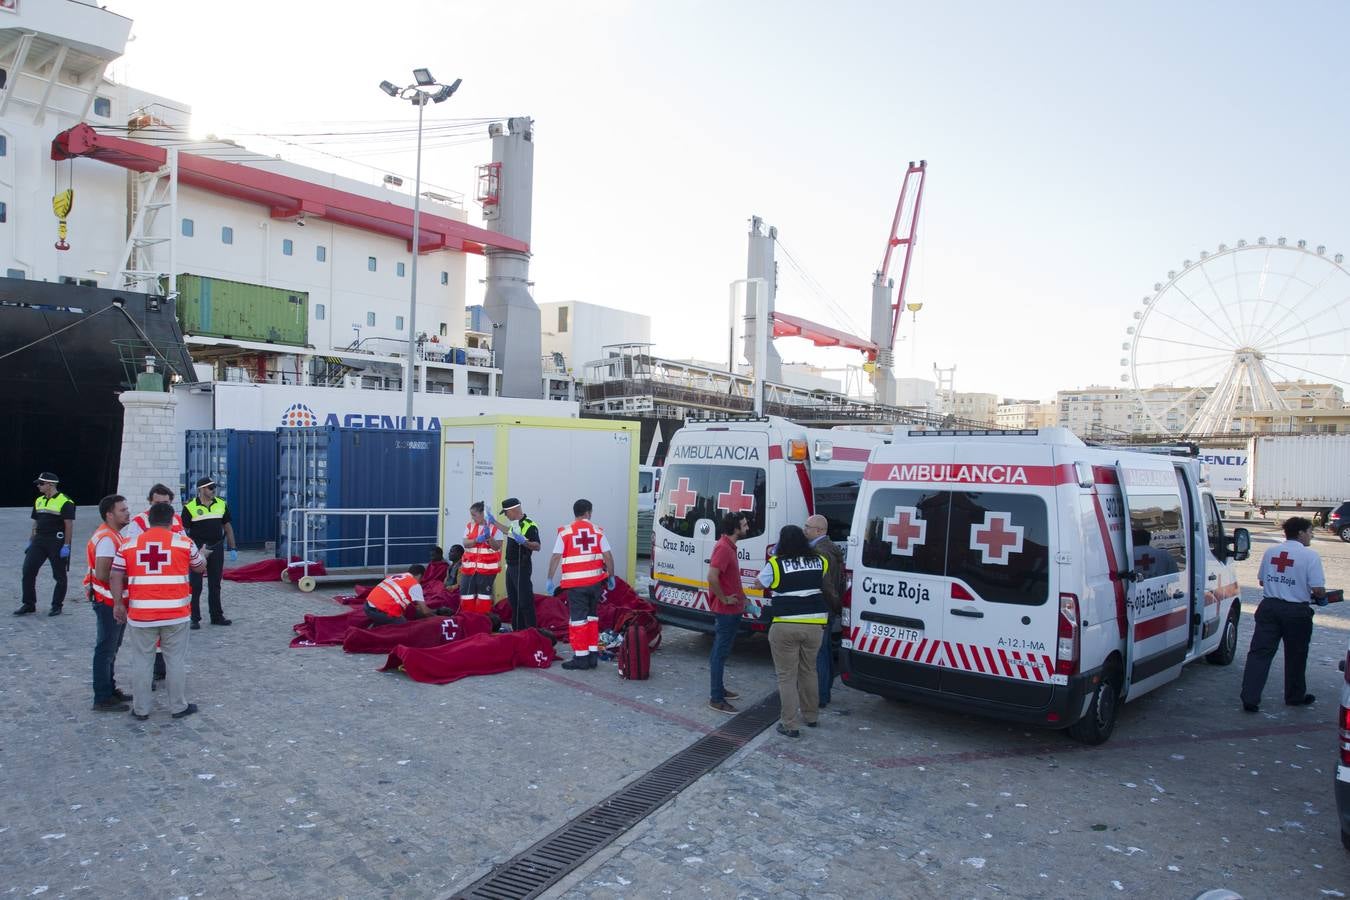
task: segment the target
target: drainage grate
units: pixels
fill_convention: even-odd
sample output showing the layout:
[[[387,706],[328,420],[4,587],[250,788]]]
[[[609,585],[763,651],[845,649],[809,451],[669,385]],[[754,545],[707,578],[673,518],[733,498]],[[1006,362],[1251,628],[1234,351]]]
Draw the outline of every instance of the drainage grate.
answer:
[[[724,725],[663,762],[512,859],[495,868],[488,875],[453,896],[452,900],[529,900],[540,895],[599,851],[739,750],[747,742],[777,720],[780,707],[776,691],[731,719]]]

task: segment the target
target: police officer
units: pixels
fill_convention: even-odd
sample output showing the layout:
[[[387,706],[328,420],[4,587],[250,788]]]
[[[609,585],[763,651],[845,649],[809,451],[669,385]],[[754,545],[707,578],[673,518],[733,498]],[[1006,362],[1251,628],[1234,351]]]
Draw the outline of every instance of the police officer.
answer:
[[[210,620],[213,625],[229,626],[233,622],[224,616],[221,601],[221,580],[225,547],[230,553],[232,562],[238,560],[237,547],[231,524],[230,514],[226,501],[215,495],[215,480],[208,475],[197,479],[197,495],[182,506],[182,521],[192,541],[207,554],[206,573],[209,588],[208,599]],[[201,572],[193,571],[190,576],[191,592],[191,630],[200,629],[200,597],[202,592],[203,578]]]
[[[59,477],[51,472],[42,472],[34,482],[41,494],[35,501],[32,513],[33,527],[25,553],[22,571],[22,604],[13,614],[18,616],[36,613],[36,577],[44,562],[49,562],[55,582],[48,616],[56,616],[62,614],[67,585],[67,577],[76,509],[74,503],[58,490]]]
[[[1312,631],[1312,601],[1325,606],[1325,580],[1321,558],[1311,549],[1312,523],[1307,518],[1293,517],[1282,523],[1286,540],[1265,552],[1257,575],[1265,596],[1255,612],[1255,626],[1246,661],[1241,695],[1244,711],[1257,712],[1271,662],[1282,639],[1284,644],[1284,694],[1287,705],[1299,706],[1313,703],[1316,697],[1306,691],[1305,668]]]
[[[532,554],[541,547],[537,525],[524,513],[519,498],[511,497],[503,501],[500,512],[510,521],[505,551],[507,595],[512,609],[512,630],[517,631],[535,627],[537,623],[532,584]]]

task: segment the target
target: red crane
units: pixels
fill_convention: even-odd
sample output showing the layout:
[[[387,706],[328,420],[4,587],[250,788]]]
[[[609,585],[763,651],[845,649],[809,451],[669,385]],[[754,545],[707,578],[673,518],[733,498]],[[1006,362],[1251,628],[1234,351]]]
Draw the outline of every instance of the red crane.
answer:
[[[926,160],[920,160],[917,164],[910,160],[902,185],[889,237],[881,266],[877,273],[876,284],[884,285],[888,278],[893,255],[897,247],[903,247],[904,257],[896,297],[892,305],[892,317],[890,333],[883,342],[881,335],[872,335],[876,341],[890,349],[894,348],[900,318],[905,308],[906,289],[917,235],[917,229],[926,175]],[[906,220],[907,226],[902,233],[902,224]],[[911,194],[911,179],[914,185]]]

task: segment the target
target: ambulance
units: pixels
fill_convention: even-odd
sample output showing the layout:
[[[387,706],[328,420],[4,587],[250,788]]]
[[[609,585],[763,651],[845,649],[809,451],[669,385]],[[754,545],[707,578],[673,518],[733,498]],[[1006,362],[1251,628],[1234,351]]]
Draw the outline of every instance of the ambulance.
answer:
[[[855,503],[869,452],[888,441],[891,434],[838,429],[810,429],[776,417],[688,422],[671,438],[653,516],[652,598],[661,622],[710,633],[714,630],[706,577],[712,551],[719,538],[717,523],[727,512],[747,512],[750,516],[749,534],[737,542],[741,579],[750,598],[764,596],[756,580],[784,524],[802,525],[809,514],[822,513],[829,522],[829,537],[843,547],[853,523]],[[745,627],[751,629],[755,614],[747,608]]]
[[[1176,679],[1184,665],[1202,658],[1226,666],[1236,653],[1240,605],[1234,561],[1247,558],[1251,537],[1242,527],[1227,531],[1198,459],[1086,445],[1064,428],[1006,432],[956,431],[912,432],[872,451],[866,467],[846,555],[853,582],[844,614],[840,675],[846,685],[868,692],[1053,728],[1095,745],[1112,734],[1120,705]]]

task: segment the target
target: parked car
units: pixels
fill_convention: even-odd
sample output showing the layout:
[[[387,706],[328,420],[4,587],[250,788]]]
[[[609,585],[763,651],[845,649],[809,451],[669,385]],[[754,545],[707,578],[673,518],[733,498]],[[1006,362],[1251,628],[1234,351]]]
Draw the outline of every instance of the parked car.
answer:
[[[1339,536],[1342,541],[1350,542],[1350,500],[1342,503],[1328,515],[1326,523],[1327,529]]]

